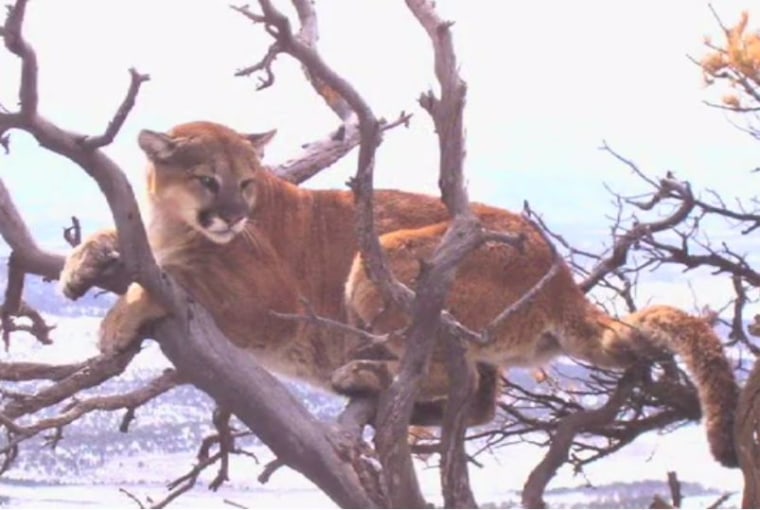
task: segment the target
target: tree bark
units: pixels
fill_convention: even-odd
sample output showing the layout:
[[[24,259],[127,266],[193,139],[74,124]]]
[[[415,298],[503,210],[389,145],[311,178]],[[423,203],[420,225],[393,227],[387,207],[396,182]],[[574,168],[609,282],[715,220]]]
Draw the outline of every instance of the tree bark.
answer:
[[[760,508],[760,363],[756,362],[740,395],[736,414],[735,441],[739,462],[744,478],[744,487],[742,497],[742,508]]]

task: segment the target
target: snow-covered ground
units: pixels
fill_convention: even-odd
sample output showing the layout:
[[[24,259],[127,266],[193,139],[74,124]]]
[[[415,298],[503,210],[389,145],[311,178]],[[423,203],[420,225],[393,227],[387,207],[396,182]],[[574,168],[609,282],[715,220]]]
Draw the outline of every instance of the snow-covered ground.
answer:
[[[17,464],[0,479],[0,503],[13,507],[64,507],[101,506],[133,508],[138,507],[120,488],[142,499],[161,500],[166,494],[165,483],[187,472],[193,464],[199,439],[210,431],[209,418],[211,404],[206,397],[186,386],[168,393],[139,412],[128,434],[118,433],[119,413],[96,413],[65,430],[65,438],[54,451],[39,444],[24,446]],[[574,475],[568,465],[562,468],[549,486],[547,501],[551,506],[604,506],[633,505],[639,496],[644,506],[655,492],[667,497],[666,472],[675,470],[684,485],[685,506],[706,507],[725,491],[736,494],[724,506],[737,506],[742,483],[739,471],[721,468],[709,455],[702,425],[694,424],[666,434],[649,433],[614,456],[587,467],[583,475]],[[333,503],[302,476],[286,467],[277,471],[265,486],[255,479],[272,456],[263,445],[252,443],[246,447],[255,453],[259,462],[243,457],[234,457],[230,471],[231,481],[215,493],[204,488],[215,474],[213,467],[203,474],[196,488],[181,498],[181,507],[227,506],[226,500],[249,507],[334,507]],[[542,450],[527,443],[505,447],[477,457],[484,467],[470,466],[471,485],[480,504],[519,506],[519,492],[529,472],[541,458]],[[13,338],[10,350],[0,356],[3,361],[30,360],[61,363],[83,359],[96,353],[95,334],[100,319],[96,317],[49,317],[56,325],[54,346],[41,346],[22,334]],[[106,387],[110,391],[133,386],[169,365],[154,342],[150,342],[126,373]],[[418,473],[428,499],[441,505],[436,456],[427,463],[418,462]],[[306,394],[310,408],[328,413],[341,405],[337,400]]]
[[[562,470],[552,482],[546,496],[547,503],[553,507],[590,507],[639,506],[632,503],[639,499],[647,505],[655,492],[667,498],[668,494],[664,481],[667,469],[675,469],[684,483],[685,507],[708,507],[722,492],[734,492],[733,497],[723,507],[737,506],[741,483],[739,474],[717,467],[707,456],[683,454],[692,446],[694,434],[685,429],[668,437],[671,448],[659,449],[653,459],[646,459],[644,449],[636,454],[625,453],[588,468],[585,478],[575,477],[567,470]],[[7,506],[17,508],[33,506],[37,508],[102,505],[135,508],[135,504],[121,489],[127,491],[144,501],[162,499],[167,493],[164,484],[172,476],[183,474],[192,464],[192,456],[188,454],[145,455],[111,460],[93,473],[93,481],[85,484],[55,484],[53,480],[24,484],[0,482],[0,497],[8,497]],[[231,481],[216,493],[205,489],[214,472],[205,473],[196,488],[181,497],[181,507],[223,506],[225,499],[248,507],[335,507],[334,503],[297,472],[284,468],[275,473],[266,485],[259,484],[255,478],[271,455],[263,448],[257,448],[260,465],[250,460],[235,459],[231,467]],[[473,489],[480,504],[503,506],[517,506],[520,500],[519,491],[527,474],[539,457],[533,448],[514,446],[494,456],[479,457],[484,464],[483,468],[471,467],[470,472]],[[418,463],[418,472],[426,497],[437,506],[441,505],[437,468]],[[675,450],[676,458],[669,460],[657,459],[667,451]]]

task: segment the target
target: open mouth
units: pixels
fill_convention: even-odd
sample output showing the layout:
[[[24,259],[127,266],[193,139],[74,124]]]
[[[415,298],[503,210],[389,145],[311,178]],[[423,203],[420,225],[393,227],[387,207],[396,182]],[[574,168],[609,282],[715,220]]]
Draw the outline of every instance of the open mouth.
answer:
[[[227,229],[224,231],[216,231],[206,229],[205,233],[209,239],[216,243],[221,244],[226,244],[234,238],[236,234],[232,229]]]
[[[231,225],[225,221],[218,217],[214,217],[204,225],[203,231],[209,239],[217,243],[222,244],[227,243],[244,230],[247,222],[247,218],[244,218]]]

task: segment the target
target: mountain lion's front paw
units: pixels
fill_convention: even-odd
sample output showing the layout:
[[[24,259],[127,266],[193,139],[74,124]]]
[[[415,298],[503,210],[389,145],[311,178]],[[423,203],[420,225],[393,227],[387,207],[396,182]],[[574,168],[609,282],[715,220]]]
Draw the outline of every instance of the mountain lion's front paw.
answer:
[[[104,232],[93,236],[86,240],[74,249],[67,257],[62,271],[60,275],[59,287],[67,298],[74,300],[85,294],[93,285],[97,278],[107,273],[115,268],[119,260],[119,255],[116,236],[113,232]]]
[[[381,392],[391,384],[393,376],[389,368],[387,363],[381,361],[367,360],[354,360],[340,367],[333,372],[331,379],[331,385],[336,392],[346,395],[365,394],[376,394]]]

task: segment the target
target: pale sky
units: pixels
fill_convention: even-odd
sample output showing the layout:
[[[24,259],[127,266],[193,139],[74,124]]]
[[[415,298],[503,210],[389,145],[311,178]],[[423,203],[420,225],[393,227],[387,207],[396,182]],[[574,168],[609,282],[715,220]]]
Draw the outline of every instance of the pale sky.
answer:
[[[607,229],[604,214],[613,212],[602,181],[624,192],[642,189],[620,164],[597,149],[603,139],[657,177],[669,169],[692,181],[695,188],[716,187],[729,198],[757,188],[757,176],[747,172],[758,165],[759,145],[729,125],[724,114],[701,104],[712,95],[703,88],[700,71],[685,55],[701,56],[703,33],[719,34],[706,2],[616,1],[477,1],[437,0],[439,8],[454,24],[455,45],[468,88],[466,168],[471,199],[518,209],[525,198],[555,226],[582,224],[595,233]],[[277,83],[272,88],[256,93],[254,80],[232,77],[235,70],[259,60],[271,40],[262,27],[254,26],[219,0],[34,0],[29,4],[26,35],[40,55],[41,113],[66,128],[88,133],[100,133],[125,93],[130,65],[151,76],[117,141],[107,150],[124,168],[137,190],[142,188],[143,158],[134,140],[140,128],[165,129],[177,123],[201,119],[224,122],[242,131],[279,130],[266,158],[275,163],[297,154],[300,144],[319,138],[337,126],[337,120],[301,77],[299,66],[284,54],[276,62]],[[402,110],[414,111],[411,129],[389,133],[379,151],[376,184],[436,193],[436,141],[428,116],[416,105],[416,97],[434,83],[430,44],[402,0],[317,0],[323,57],[364,95],[378,116],[392,117]],[[23,211],[38,221],[79,215],[88,231],[111,223],[98,189],[81,170],[42,150],[26,135],[14,132],[11,155],[2,158],[3,177]],[[8,107],[16,103],[17,60],[0,50],[0,101]],[[308,185],[339,188],[355,170],[355,154]],[[729,24],[750,1],[717,0],[712,3]],[[760,9],[751,11],[750,26],[760,26]]]

